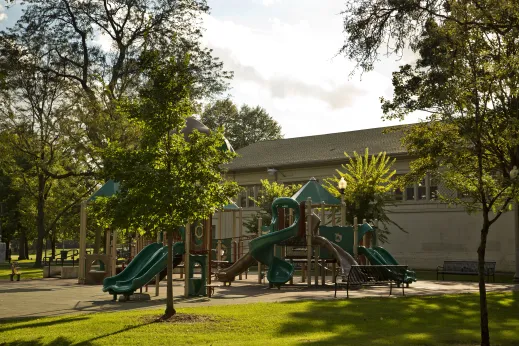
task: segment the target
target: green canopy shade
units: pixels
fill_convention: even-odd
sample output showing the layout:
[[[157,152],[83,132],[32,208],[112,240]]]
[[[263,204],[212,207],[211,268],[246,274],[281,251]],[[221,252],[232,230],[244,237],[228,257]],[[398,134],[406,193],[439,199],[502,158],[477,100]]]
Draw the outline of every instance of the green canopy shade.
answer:
[[[108,197],[112,196],[118,192],[119,190],[119,183],[114,181],[110,179],[97,191],[88,199],[89,202],[94,200],[98,197]]]
[[[306,201],[309,196],[312,200],[312,204],[317,204],[324,203],[328,205],[336,205],[340,204],[340,200],[335,197],[329,192],[320,185],[314,177],[313,177],[296,193],[291,197],[298,202]]]
[[[224,206],[223,210],[226,211],[234,210],[238,210],[240,209],[235,203],[231,201],[232,202],[225,206]]]

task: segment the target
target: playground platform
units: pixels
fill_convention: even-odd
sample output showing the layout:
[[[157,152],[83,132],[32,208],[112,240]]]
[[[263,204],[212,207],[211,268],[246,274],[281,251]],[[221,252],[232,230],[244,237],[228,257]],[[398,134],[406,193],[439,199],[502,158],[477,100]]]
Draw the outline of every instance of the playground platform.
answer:
[[[110,294],[102,292],[102,286],[77,285],[77,279],[52,279],[27,280],[18,282],[0,281],[0,319],[22,318],[44,316],[55,316],[67,314],[118,311],[140,309],[163,308],[165,304],[166,292],[166,281],[161,282],[159,296],[154,297],[155,289],[154,285],[149,287],[150,301],[113,302]],[[308,288],[305,284],[297,283],[292,286],[284,286],[279,290],[275,288],[269,289],[267,284],[258,284],[256,275],[249,275],[247,280],[233,282],[232,286],[223,286],[215,289],[215,295],[210,299],[204,297],[190,298],[183,298],[184,287],[183,282],[175,278],[174,287],[175,307],[211,306],[263,302],[298,301],[306,299],[320,300],[325,299],[333,299],[334,287],[330,280],[326,287],[321,285]],[[477,292],[478,288],[477,282],[423,281],[418,281],[405,290],[406,296],[454,294]],[[384,287],[374,287],[350,292],[350,298],[371,297],[388,297],[388,289]],[[519,291],[519,285],[490,283],[486,285],[488,291]],[[394,290],[391,299],[397,299],[401,297],[401,290]],[[346,291],[339,291],[337,299],[346,299]]]

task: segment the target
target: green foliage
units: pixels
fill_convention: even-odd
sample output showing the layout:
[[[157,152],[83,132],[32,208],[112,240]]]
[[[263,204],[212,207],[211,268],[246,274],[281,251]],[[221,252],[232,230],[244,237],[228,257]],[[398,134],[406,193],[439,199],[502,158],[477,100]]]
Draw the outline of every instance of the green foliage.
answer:
[[[206,106],[201,116],[201,120],[207,127],[215,129],[219,127],[224,127],[224,134],[235,150],[239,149],[256,142],[283,138],[280,125],[262,108],[258,106],[253,108],[243,104],[240,109],[228,98],[223,100],[219,100]]]
[[[357,216],[359,224],[365,218],[368,222],[379,219],[379,231],[378,233],[380,242],[387,242],[389,233],[388,227],[391,223],[403,231],[403,229],[390,219],[385,209],[385,205],[392,204],[392,193],[398,185],[393,177],[396,172],[392,167],[395,161],[382,152],[377,155],[369,155],[369,151],[366,147],[363,157],[355,151],[352,158],[345,152],[347,163],[341,165],[342,170],[336,170],[338,175],[325,179],[324,187],[335,196],[339,198],[341,195],[338,189],[338,183],[342,176],[346,180],[347,186],[344,192],[344,199],[346,204],[347,216],[347,221],[353,225],[353,217]]]
[[[260,210],[251,216],[249,220],[244,221],[243,225],[248,229],[248,233],[258,234],[258,220],[261,218],[263,226],[269,226],[272,218],[272,211],[271,206],[274,200],[275,199],[281,197],[292,197],[297,191],[301,189],[301,184],[297,184],[285,185],[281,183],[271,182],[267,179],[263,179],[261,182],[261,186],[260,193],[257,199],[249,197]]]
[[[116,203],[113,209],[113,219],[117,226],[124,228],[131,226],[143,232],[165,231],[192,221],[205,219],[218,208],[227,203],[230,197],[236,195],[238,191],[237,185],[222,178],[220,165],[230,161],[234,154],[219,149],[223,143],[223,136],[221,132],[215,131],[208,135],[196,131],[190,135],[188,142],[181,131],[185,125],[186,117],[191,115],[192,105],[190,94],[195,79],[190,68],[189,56],[161,61],[158,54],[152,53],[143,58],[143,70],[148,80],[147,85],[140,90],[139,97],[122,102],[119,109],[127,114],[134,124],[139,127],[142,134],[137,148],[128,149],[120,146],[116,143],[111,143],[106,153],[105,170],[107,176],[121,184],[121,191],[115,197]]]

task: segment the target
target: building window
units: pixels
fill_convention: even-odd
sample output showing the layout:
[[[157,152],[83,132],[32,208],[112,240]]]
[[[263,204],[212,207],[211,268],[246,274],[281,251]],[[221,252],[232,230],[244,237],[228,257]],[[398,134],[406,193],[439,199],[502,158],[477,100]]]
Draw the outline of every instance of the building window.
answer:
[[[239,207],[245,208],[247,205],[247,197],[245,189],[244,191],[241,191],[238,196],[238,203]]]
[[[432,200],[437,200],[438,198],[438,180],[432,177],[430,178],[429,187],[429,199]]]
[[[405,187],[403,191],[399,188],[398,188],[393,192],[394,200],[399,201],[409,201],[432,200],[437,200],[438,184],[436,179],[430,177],[429,173],[421,180],[417,183],[412,184]]]
[[[428,175],[418,182],[418,193],[417,191],[418,200],[426,200],[427,198],[427,181]]]
[[[255,206],[254,199],[257,199],[257,195],[256,193],[257,189],[256,186],[252,186],[247,189],[248,194],[247,198],[248,202],[248,207],[253,207]]]
[[[397,187],[393,192],[393,199],[396,201],[403,201],[404,199],[404,190],[406,190],[399,187]],[[404,175],[394,175],[393,178],[394,181],[396,181]]]

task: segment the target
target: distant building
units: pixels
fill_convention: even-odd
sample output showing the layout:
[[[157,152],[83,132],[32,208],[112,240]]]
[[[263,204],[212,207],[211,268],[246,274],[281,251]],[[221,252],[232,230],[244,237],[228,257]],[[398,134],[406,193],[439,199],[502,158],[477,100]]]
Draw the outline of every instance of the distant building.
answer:
[[[239,157],[227,166],[228,176],[247,189],[237,198],[236,204],[243,208],[244,217],[250,216],[256,209],[253,203],[248,197],[258,195],[261,178],[288,184],[293,183],[306,183],[312,176],[320,181],[335,174],[337,169],[346,162],[344,151],[351,156],[354,152],[363,153],[367,147],[371,155],[384,151],[390,156],[396,159],[395,167],[397,175],[404,174],[408,171],[411,158],[400,144],[401,127],[381,128],[259,142],[238,150]],[[403,191],[394,191],[394,198],[397,206],[388,208],[391,213],[390,217],[408,232],[404,233],[395,227],[391,229],[390,243],[384,245],[401,263],[410,265],[414,268],[434,269],[445,260],[451,259],[456,260],[464,259],[476,260],[482,220],[479,214],[469,215],[460,207],[450,207],[437,201],[434,192],[443,188],[427,176],[420,183],[409,186]],[[487,259],[497,261],[497,271],[515,271],[515,244],[512,213],[505,213],[492,227],[487,244]],[[226,219],[224,218],[224,237],[231,237],[230,226],[232,221]]]

